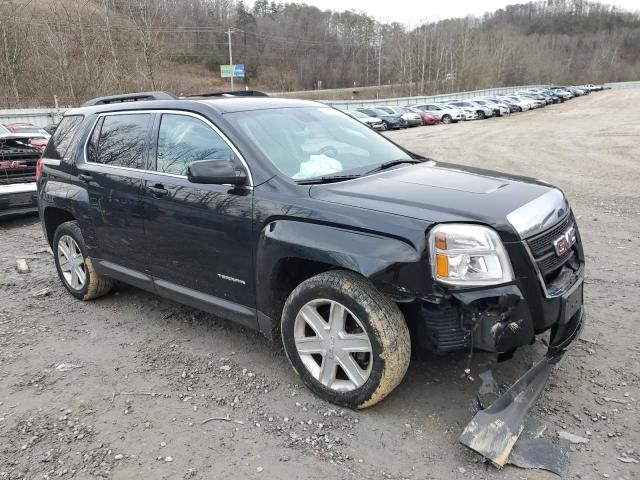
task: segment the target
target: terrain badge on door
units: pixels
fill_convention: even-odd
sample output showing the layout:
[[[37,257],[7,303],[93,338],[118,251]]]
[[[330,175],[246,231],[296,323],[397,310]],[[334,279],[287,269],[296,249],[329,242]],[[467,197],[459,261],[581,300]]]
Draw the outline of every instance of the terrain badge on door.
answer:
[[[242,285],[246,285],[246,282],[243,280],[239,279],[229,276],[221,274],[217,274],[218,277],[224,280],[231,281],[229,282],[237,283]]]

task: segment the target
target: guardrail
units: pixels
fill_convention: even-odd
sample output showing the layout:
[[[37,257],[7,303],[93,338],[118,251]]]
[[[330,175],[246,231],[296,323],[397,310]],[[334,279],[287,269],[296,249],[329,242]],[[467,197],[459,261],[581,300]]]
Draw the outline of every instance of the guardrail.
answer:
[[[523,89],[544,87],[548,85],[526,85],[522,86],[503,87],[462,92],[457,92],[428,96],[417,96],[382,99],[374,99],[343,101],[321,101],[322,103],[346,110],[350,110],[375,105],[397,105],[401,106],[424,103],[432,103],[449,99],[463,99],[486,96],[513,93]],[[66,110],[65,108],[32,108],[28,109],[0,109],[0,123],[29,123],[39,126],[45,126],[49,124],[58,122]],[[619,82],[604,84],[608,87],[615,89],[640,88],[640,81],[632,82]]]
[[[0,109],[0,123],[27,123],[42,127],[46,126],[53,123],[58,123],[67,109],[61,108],[30,108],[28,109]]]

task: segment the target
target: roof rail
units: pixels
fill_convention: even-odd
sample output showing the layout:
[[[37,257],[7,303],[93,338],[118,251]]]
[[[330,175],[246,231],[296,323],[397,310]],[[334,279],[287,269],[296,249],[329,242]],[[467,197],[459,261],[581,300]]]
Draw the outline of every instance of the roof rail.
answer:
[[[95,98],[88,101],[81,106],[85,107],[117,103],[132,102],[152,100],[174,100],[178,98],[172,94],[161,91],[153,91],[151,92],[142,92],[100,97]]]
[[[251,96],[264,97],[268,97],[269,95],[263,92],[258,91],[254,90],[239,90],[237,91],[215,92],[206,93],[191,95],[186,96],[185,98],[203,97],[242,97]]]

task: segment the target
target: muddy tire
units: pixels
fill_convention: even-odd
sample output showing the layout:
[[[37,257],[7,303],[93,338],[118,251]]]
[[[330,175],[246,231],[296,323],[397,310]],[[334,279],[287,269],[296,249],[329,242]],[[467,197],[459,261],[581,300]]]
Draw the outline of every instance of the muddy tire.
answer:
[[[353,272],[339,270],[322,273],[307,280],[294,289],[286,301],[282,314],[281,331],[284,349],[293,367],[307,387],[320,397],[330,402],[353,409],[361,409],[374,405],[386,397],[402,380],[410,363],[411,345],[408,327],[397,305],[382,294],[365,278]]]
[[[91,259],[87,254],[86,246],[79,226],[76,221],[70,221],[61,224],[55,231],[52,248],[57,272],[60,279],[67,290],[77,299],[87,301],[107,294],[113,286],[113,280],[96,272]]]

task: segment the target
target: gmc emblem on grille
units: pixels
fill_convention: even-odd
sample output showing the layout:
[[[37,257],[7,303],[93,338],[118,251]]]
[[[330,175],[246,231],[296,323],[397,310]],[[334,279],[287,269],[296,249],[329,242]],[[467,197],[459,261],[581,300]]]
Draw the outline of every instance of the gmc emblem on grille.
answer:
[[[570,249],[576,242],[576,232],[575,227],[572,226],[566,231],[560,237],[553,241],[553,245],[555,249],[557,256],[562,256],[567,253]]]

